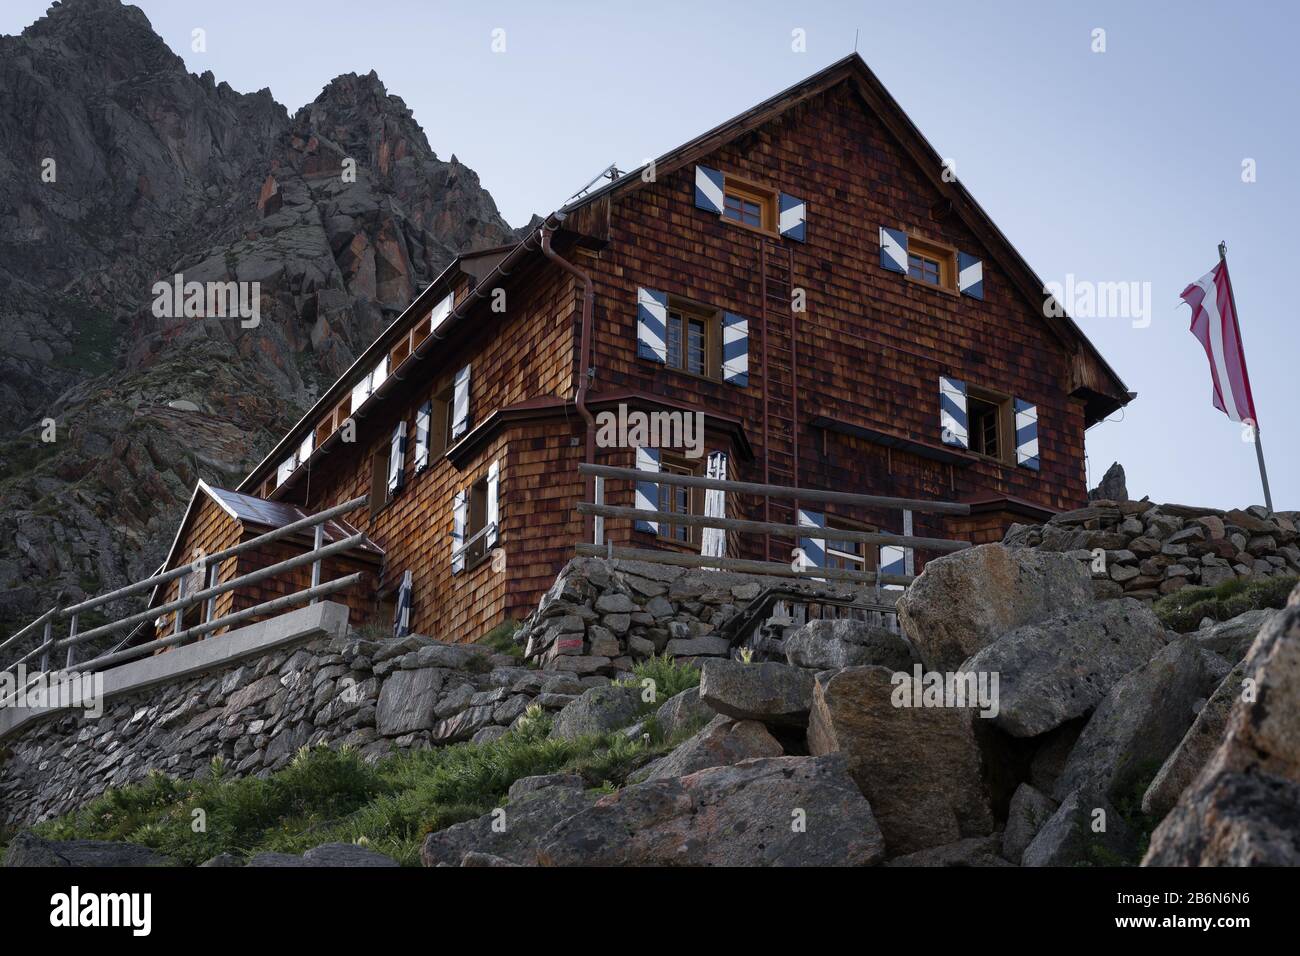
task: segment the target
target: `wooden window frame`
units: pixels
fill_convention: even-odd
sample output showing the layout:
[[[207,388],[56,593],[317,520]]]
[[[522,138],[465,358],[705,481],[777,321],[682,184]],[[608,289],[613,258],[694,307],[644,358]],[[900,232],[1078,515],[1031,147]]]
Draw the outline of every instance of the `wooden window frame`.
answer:
[[[454,381],[444,387],[435,389],[430,397],[431,406],[429,445],[429,458],[431,466],[434,459],[443,457],[453,444],[451,439],[454,411]]]
[[[774,188],[724,172],[723,195],[723,210],[719,217],[727,224],[768,236],[779,238],[779,192]],[[762,226],[757,226],[726,216],[726,199],[728,195],[759,204],[762,214]]]
[[[917,235],[908,234],[908,271],[905,276],[908,281],[923,288],[944,292],[954,296],[960,296],[957,286],[957,264],[958,254],[956,248],[945,243]],[[939,266],[939,284],[933,284],[910,275],[910,258],[913,254],[936,262]]]
[[[487,507],[489,476],[486,472],[482,477],[472,483],[467,490],[467,501],[468,505],[464,540],[468,541],[487,526]],[[489,558],[491,552],[486,545],[487,537],[483,536],[463,552],[464,566],[465,571],[471,570]]]
[[[669,332],[666,324],[664,335],[664,367],[676,373],[714,382],[723,382],[722,365],[722,311],[681,299],[670,295],[666,313],[669,326],[674,313],[680,314],[684,320],[697,319],[705,324],[705,369],[703,373],[692,371],[684,365],[678,366],[669,362]],[[686,336],[683,334],[682,347],[683,364],[687,359]]]
[[[702,529],[697,526],[674,525],[670,522],[659,520],[657,524],[656,540],[682,548],[699,549],[702,538]],[[684,456],[660,452],[660,473],[667,471],[672,474],[703,475],[706,458],[691,459]],[[704,489],[664,484],[660,484],[657,510],[671,510],[663,507],[663,494],[666,489],[670,491],[683,490],[688,494],[688,515],[704,515]],[[687,534],[685,539],[677,538],[668,533],[668,529],[685,527]]]
[[[967,401],[967,451],[986,461],[994,462],[1004,465],[1015,465],[1015,422],[1013,397],[1008,394],[967,383],[966,395]],[[971,399],[995,407],[997,416],[998,455],[991,455],[974,449],[974,425],[970,412]]]

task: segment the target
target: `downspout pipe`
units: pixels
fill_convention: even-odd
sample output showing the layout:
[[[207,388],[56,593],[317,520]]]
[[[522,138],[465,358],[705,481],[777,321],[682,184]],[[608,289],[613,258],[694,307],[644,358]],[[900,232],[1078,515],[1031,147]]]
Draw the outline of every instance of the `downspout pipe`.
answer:
[[[591,355],[592,345],[592,321],[594,301],[593,283],[589,274],[555,252],[550,241],[555,228],[545,224],[540,230],[542,251],[549,258],[583,284],[583,298],[579,352],[579,373],[574,396],[575,407],[586,423],[585,460],[595,465],[595,420],[586,403],[590,381],[594,374]],[[583,519],[583,540],[589,542],[593,541],[594,516],[586,514]],[[595,477],[588,475],[584,483],[587,501],[595,501],[594,487]]]

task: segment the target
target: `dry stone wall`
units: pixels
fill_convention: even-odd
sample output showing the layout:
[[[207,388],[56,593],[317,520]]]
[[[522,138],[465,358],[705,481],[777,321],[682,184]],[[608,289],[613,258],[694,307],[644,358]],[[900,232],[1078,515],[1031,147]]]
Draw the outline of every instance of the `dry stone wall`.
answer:
[[[372,761],[392,752],[499,736],[534,703],[555,711],[604,678],[544,672],[519,666],[514,658],[471,645],[449,645],[421,636],[374,642],[355,637],[323,638],[219,671],[110,700],[98,719],[74,711],[38,723],[0,743],[0,821],[9,826],[32,823],[79,808],[108,788],[139,781],[153,770],[184,779],[207,774],[215,757],[235,776],[264,775],[284,767],[302,746],[350,744]]]
[[[581,558],[570,561],[516,635],[528,659],[537,661],[546,669],[583,674],[615,674],[628,671],[635,661],[658,653],[688,659],[729,656],[730,646],[717,630],[763,592],[766,587],[798,588],[813,598],[823,595],[851,596],[857,590],[853,585],[675,567],[651,562]]]
[[[1214,586],[1240,578],[1292,576],[1300,572],[1300,512],[1269,512],[1261,506],[1224,511],[1200,507],[1142,501],[1095,500],[1086,507],[1057,515],[1044,525],[1012,525],[1004,539],[1004,544],[1027,546],[1047,551],[1074,552],[1091,561],[1104,551],[1104,561],[1096,562],[1093,584],[1097,598],[1132,597],[1150,601],[1190,586]]]

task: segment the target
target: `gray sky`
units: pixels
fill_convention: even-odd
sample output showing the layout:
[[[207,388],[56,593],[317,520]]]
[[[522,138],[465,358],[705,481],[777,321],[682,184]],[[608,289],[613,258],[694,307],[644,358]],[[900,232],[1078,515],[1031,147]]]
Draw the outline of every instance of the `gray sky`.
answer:
[[[1253,448],[1211,403],[1208,365],[1177,294],[1215,265],[1217,242],[1226,240],[1276,508],[1300,509],[1300,429],[1293,422],[1300,351],[1295,295],[1297,240],[1300,73],[1293,48],[1300,8],[1284,2],[1101,2],[703,3],[458,3],[405,0],[137,0],[156,30],[196,73],[207,69],[242,92],[266,87],[293,112],[340,72],[376,70],[391,92],[403,98],[443,159],[453,152],[477,172],[513,226],[552,209],[611,161],[626,169],[672,148],[850,52],[856,48],[1046,283],[1135,283],[1150,290],[1149,312],[1075,318],[1140,399],[1087,434],[1091,483],[1114,459],[1124,462],[1133,496],[1225,507],[1263,502]],[[4,0],[0,33],[16,33],[46,11],[46,0]],[[206,30],[206,53],[190,49],[194,28]],[[804,30],[806,53],[791,50],[794,30]],[[496,30],[504,30],[505,52],[492,52]],[[1243,162],[1254,160],[1254,182],[1243,182]]]

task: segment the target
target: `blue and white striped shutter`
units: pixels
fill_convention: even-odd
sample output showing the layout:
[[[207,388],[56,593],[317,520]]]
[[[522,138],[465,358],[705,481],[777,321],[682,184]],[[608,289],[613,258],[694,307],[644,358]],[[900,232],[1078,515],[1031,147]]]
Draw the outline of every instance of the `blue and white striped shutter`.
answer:
[[[718,557],[726,554],[726,533],[724,529],[703,527],[701,555]],[[726,518],[725,498],[726,492],[720,489],[709,489],[705,492],[704,505],[704,513],[706,517]],[[706,474],[709,479],[727,481],[727,456],[724,452],[718,451],[709,453]]]
[[[724,312],[723,320],[722,367],[724,381],[745,388],[748,384],[749,347],[747,319],[729,312]]]
[[[908,239],[905,232],[885,227],[880,227],[881,266],[887,270],[907,275],[908,271]]]
[[[638,288],[637,320],[637,353],[639,357],[666,364],[667,293],[643,288]]]
[[[404,571],[397,594],[393,634],[394,638],[402,638],[409,634],[413,584],[412,571]]]
[[[499,493],[499,461],[494,461],[489,468],[487,482],[486,511],[486,521],[488,529],[485,534],[485,549],[490,549],[496,545],[499,535],[500,508]]]
[[[825,567],[826,560],[825,547],[825,539],[799,538],[799,547],[808,563],[815,567]],[[800,509],[798,513],[798,525],[825,528],[825,519],[823,513]]]
[[[1017,398],[1014,403],[1016,436],[1015,440],[1017,464],[1038,471],[1040,466],[1038,439],[1038,415],[1036,406]]]
[[[721,215],[724,203],[724,175],[719,171],[705,166],[697,165],[695,169],[695,203],[696,207]]]
[[[417,474],[428,467],[430,450],[429,443],[432,409],[432,401],[426,401],[417,409],[416,422],[415,447],[413,459],[414,470]]]
[[[468,521],[469,506],[468,495],[465,489],[457,492],[454,498],[453,507],[452,557],[451,561],[453,574],[460,573],[465,568],[464,546]]]
[[[970,446],[968,440],[966,386],[962,381],[941,376],[939,380],[941,437],[942,443],[966,449]]]
[[[456,375],[454,381],[453,408],[452,441],[457,439],[468,430],[470,422],[470,381],[471,375],[470,366],[466,365]]]
[[[406,448],[407,424],[404,419],[398,423],[391,437],[387,479],[387,489],[390,496],[400,490],[404,485],[404,461]]]
[[[976,257],[963,252],[958,252],[958,289],[963,294],[978,299],[983,300],[983,287],[982,260]]]
[[[651,481],[637,481],[635,492],[635,506],[638,510],[659,511],[659,484]],[[661,453],[659,449],[638,447],[634,450],[636,454],[636,469],[639,471],[659,473]],[[638,519],[635,524],[635,530],[657,534],[659,529],[658,522]]]
[[[806,212],[806,204],[802,200],[784,193],[779,194],[779,231],[782,236],[801,242],[805,242]]]

